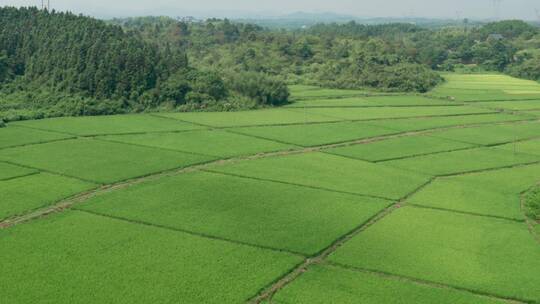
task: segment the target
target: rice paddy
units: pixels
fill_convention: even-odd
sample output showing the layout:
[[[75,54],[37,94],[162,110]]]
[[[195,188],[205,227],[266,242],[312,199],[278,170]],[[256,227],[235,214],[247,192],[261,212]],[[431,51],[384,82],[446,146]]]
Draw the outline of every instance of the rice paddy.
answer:
[[[281,108],[233,112],[173,113],[57,118],[9,123],[0,130],[0,266],[4,278],[0,286],[1,303],[319,303],[540,303],[540,246],[539,203],[540,163],[539,84],[502,75],[471,75],[447,74],[445,83],[425,95],[377,94],[361,90],[337,90],[307,86],[291,86],[292,102]]]

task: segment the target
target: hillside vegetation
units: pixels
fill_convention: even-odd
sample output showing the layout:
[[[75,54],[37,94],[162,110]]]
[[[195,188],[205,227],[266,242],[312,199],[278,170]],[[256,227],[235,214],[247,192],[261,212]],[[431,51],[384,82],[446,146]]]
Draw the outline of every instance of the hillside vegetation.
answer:
[[[74,14],[28,8],[4,8],[0,9],[0,119],[8,121],[47,117],[113,114],[153,110],[184,111],[215,110],[222,111],[284,105],[290,101],[287,85],[298,84],[368,91],[425,93],[444,81],[440,71],[496,71],[534,80],[540,79],[539,53],[540,38],[539,29],[521,21],[506,21],[471,27],[451,27],[430,29],[408,24],[363,25],[352,22],[345,24],[320,24],[306,30],[289,31],[269,30],[256,25],[214,19],[198,22],[180,22],[166,17],[148,17],[103,21]]]
[[[181,107],[198,108],[219,104],[219,108],[236,107],[248,103],[255,105],[276,104],[287,102],[288,92],[285,82],[262,73],[239,74],[229,78],[211,67],[198,69],[190,66],[185,52],[177,48],[160,48],[157,44],[143,40],[135,33],[93,18],[78,16],[68,13],[42,11],[35,8],[0,8],[0,82],[2,86],[0,93],[0,117],[10,120],[68,115],[89,115],[122,113],[160,107],[173,108]]]

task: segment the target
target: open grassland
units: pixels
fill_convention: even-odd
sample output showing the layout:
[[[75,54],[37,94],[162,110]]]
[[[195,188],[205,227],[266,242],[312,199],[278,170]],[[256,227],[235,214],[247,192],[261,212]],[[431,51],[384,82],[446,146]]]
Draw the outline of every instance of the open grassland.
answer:
[[[0,129],[0,271],[0,303],[275,303],[279,304],[308,303],[540,303],[540,226],[538,220],[538,189],[540,182],[540,128],[537,104],[540,99],[539,84],[499,75],[448,75],[446,83],[424,96],[392,94],[378,95],[358,90],[336,90],[307,86],[291,86],[292,103],[282,108],[236,112],[167,113],[48,119],[11,123]]]
[[[76,194],[96,187],[96,185],[78,180],[52,174],[44,173],[39,173],[6,180],[0,181],[1,196],[0,203],[0,220],[17,215],[25,213],[32,210],[50,205],[60,200]]]
[[[212,157],[151,148],[90,139],[76,139],[9,149],[0,150],[0,159],[35,168],[99,183],[110,183],[146,175],[157,172],[209,161]]]
[[[392,202],[278,183],[261,181],[212,173],[194,173],[160,180],[147,184],[131,187],[125,190],[97,197],[82,208],[86,210],[114,216],[192,232],[235,241],[308,254],[314,254],[328,246],[336,239],[372,217]],[[220,193],[218,201],[214,195]]]
[[[12,124],[22,126],[82,136],[113,134],[134,133],[168,131],[180,131],[200,129],[203,128],[193,124],[176,121],[149,115],[115,115],[111,116],[83,117],[67,117],[18,122]]]
[[[540,180],[540,165],[532,165],[507,169],[443,178],[438,179],[408,199],[408,202],[423,206],[486,215],[522,220],[524,216],[520,202],[522,193]]]
[[[271,302],[279,304],[320,304],[333,303],[354,304],[358,303],[373,304],[385,303],[392,304],[405,303],[428,304],[436,303],[455,304],[464,304],[475,303],[479,304],[498,303],[506,303],[502,301],[476,295],[467,292],[438,287],[428,286],[428,285],[379,274],[333,266],[316,266],[311,268],[296,281],[279,292],[274,296]]]
[[[237,303],[246,301],[261,288],[301,261],[298,256],[210,239],[170,230],[73,211],[6,230],[0,231],[2,246],[0,265],[4,276],[9,279],[0,284],[0,292],[4,303],[127,303],[141,303],[174,302],[180,298],[182,303]]]
[[[431,92],[431,94],[440,97],[446,97],[460,101],[503,101],[533,99],[540,99],[540,84],[536,82],[514,78],[506,75],[494,74],[448,74],[444,76],[447,82],[441,85]]]
[[[406,207],[398,210],[357,236],[338,250],[329,259],[334,262],[358,268],[405,276],[467,289],[477,290],[502,297],[534,302],[540,301],[540,276],[540,247],[531,236],[523,224],[500,219],[495,219],[469,215],[455,214],[442,211]]]
[[[213,156],[223,158],[246,155],[290,149],[294,146],[267,140],[256,138],[219,130],[203,130],[174,133],[153,133],[129,135],[113,135],[102,137],[102,139],[119,142],[173,150]]]

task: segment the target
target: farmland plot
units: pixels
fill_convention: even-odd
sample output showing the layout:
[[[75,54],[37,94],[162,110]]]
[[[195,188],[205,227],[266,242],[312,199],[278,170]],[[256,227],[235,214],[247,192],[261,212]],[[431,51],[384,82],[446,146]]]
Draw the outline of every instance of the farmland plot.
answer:
[[[458,103],[449,100],[428,98],[420,96],[408,95],[403,96],[382,96],[360,97],[335,98],[325,99],[302,99],[294,102],[287,106],[292,108],[303,107],[388,107],[419,106],[433,106],[454,105],[458,105]]]
[[[72,136],[62,134],[38,130],[27,128],[19,127],[9,124],[9,126],[4,128],[0,128],[0,149],[3,148],[18,146],[45,142],[59,140],[69,138]]]
[[[267,158],[212,168],[214,171],[250,177],[332,190],[363,195],[369,195],[393,199],[399,199],[426,182],[429,178],[424,175],[409,172],[385,166],[323,153],[301,154]],[[395,180],[400,180],[400,183],[394,183]]]
[[[0,231],[2,246],[0,265],[3,275],[9,279],[0,284],[0,292],[4,303],[130,303],[176,302],[180,298],[182,303],[241,303],[256,294],[262,286],[269,284],[302,260],[298,256],[210,239],[179,232],[73,211]]]
[[[291,95],[291,99],[295,100],[304,99],[309,99],[332,98],[340,98],[354,96],[365,96],[371,93],[363,90],[332,89],[327,89],[315,86],[297,85],[291,85],[289,87]]]
[[[358,303],[371,304],[387,303],[392,304],[406,303],[429,304],[435,303],[448,304],[461,304],[476,303],[480,304],[495,303],[506,303],[466,292],[443,288],[435,287],[375,274],[330,266],[314,266],[291,284],[280,291],[272,298],[272,303],[283,304],[287,303],[308,304],[320,304],[333,303],[354,304]]]
[[[330,245],[333,241],[361,224],[389,205],[391,201],[386,201],[283,184],[229,176],[220,174],[199,172],[163,179],[94,198],[81,208],[99,213],[193,232],[236,241],[308,254],[314,254]]]
[[[471,144],[436,138],[425,135],[419,135],[417,136],[410,136],[388,139],[365,144],[347,146],[326,150],[329,153],[339,155],[370,161],[380,161],[400,158],[432,153],[449,151],[465,149],[475,147],[475,145]]]
[[[146,175],[157,172],[204,162],[214,159],[213,157],[197,155],[138,146],[88,139],[76,139],[30,146],[0,150],[0,160],[5,160],[20,164],[99,183],[110,183]]]
[[[482,74],[478,75],[472,74],[448,74],[444,76],[447,82],[434,89],[430,94],[442,97],[452,97],[459,101],[504,101],[513,100],[536,99],[540,99],[540,84],[534,81],[519,79],[504,75],[494,74]]]
[[[0,220],[17,215],[25,213],[31,210],[47,206],[52,204],[60,200],[84,191],[97,187],[96,185],[78,180],[61,176],[45,173],[40,173],[1,181],[0,182],[1,197],[0,202]]]
[[[38,173],[38,170],[22,167],[14,165],[8,163],[0,162],[0,181],[5,180],[11,179],[15,178],[32,174]]]
[[[343,120],[338,118],[327,116],[323,114],[313,114],[300,112],[284,109],[266,109],[264,110],[233,112],[222,112],[182,113],[158,113],[160,116],[215,127],[229,127],[246,126],[269,125],[298,124],[304,124],[318,122],[326,122]]]
[[[67,117],[17,122],[11,123],[14,125],[24,126],[63,133],[68,133],[83,136],[113,134],[134,133],[168,131],[177,131],[201,129],[202,127],[193,124],[161,118],[149,115],[114,115],[110,116],[69,117]]]
[[[370,125],[379,126],[404,132],[407,131],[418,131],[430,129],[443,128],[458,126],[493,123],[519,121],[530,120],[535,119],[528,116],[522,116],[506,114],[482,114],[478,115],[464,115],[460,116],[438,117],[416,118],[410,118],[394,119],[370,121],[368,122]]]
[[[479,148],[427,155],[419,156],[403,159],[387,161],[380,164],[382,164],[416,172],[440,176],[471,172],[482,170],[500,168],[523,164],[530,164],[540,161],[540,155],[538,156],[522,153],[517,153],[498,147],[493,148]]]
[[[530,110],[540,110],[540,98],[537,100],[513,101],[511,102],[506,101],[502,102],[487,102],[482,104],[482,106],[498,109],[511,110],[515,111]]]
[[[540,126],[535,108],[540,97],[539,84],[499,75],[449,75],[445,84],[429,94],[450,93],[452,98],[427,98],[419,96],[369,96],[361,90],[334,90],[308,86],[292,86],[293,103],[283,108],[227,113],[179,113],[51,119],[11,123],[0,131],[0,268],[5,279],[0,286],[1,303],[244,303],[271,290],[278,290],[262,303],[458,303],[499,303],[514,299],[521,303],[540,303],[540,225],[535,225],[534,203],[523,194],[540,180]],[[250,157],[260,153],[276,151],[280,153]],[[173,170],[174,174],[153,175]],[[140,177],[135,184],[128,180]]]
[[[495,110],[485,109],[467,106],[458,106],[422,107],[415,107],[377,108],[308,108],[303,110],[299,109],[290,109],[298,112],[299,114],[304,112],[310,115],[324,115],[342,120],[371,120],[395,118],[420,117],[441,116],[445,116],[471,114],[495,113]]]
[[[528,111],[524,112],[521,112],[522,114],[527,115],[531,115],[535,117],[540,118],[540,111]]]
[[[335,123],[329,123],[283,126],[252,127],[235,129],[234,131],[241,133],[298,145],[306,147],[364,139],[374,137],[399,133],[399,131],[391,130],[383,127],[375,126],[366,123],[358,122],[339,122]]]
[[[405,207],[396,211],[354,238],[330,257],[331,261],[355,267],[421,279],[513,299],[535,302],[540,301],[540,276],[540,247],[529,233],[525,224],[506,220],[409,207]]]
[[[200,154],[226,158],[230,157],[254,154],[264,152],[269,152],[294,148],[294,146],[257,138],[241,135],[219,130],[203,130],[201,131],[192,131],[176,133],[163,133],[107,136],[102,138],[106,140],[135,144]]]
[[[540,165],[527,166],[459,176],[438,179],[408,199],[408,202],[415,204],[429,207],[447,209],[478,214],[502,217],[514,219],[523,220],[523,212],[521,209],[521,197],[520,193],[528,189],[533,185],[540,181]]]
[[[490,145],[499,144],[531,138],[536,138],[540,137],[540,122],[528,122],[526,123],[498,124],[499,125],[488,125],[473,127],[455,129],[442,131],[432,133],[431,136],[469,143],[485,145]]]
[[[531,155],[540,156],[540,139],[535,139],[533,140],[523,141],[515,143],[511,143],[504,145],[500,146],[501,149],[515,153],[522,153]]]

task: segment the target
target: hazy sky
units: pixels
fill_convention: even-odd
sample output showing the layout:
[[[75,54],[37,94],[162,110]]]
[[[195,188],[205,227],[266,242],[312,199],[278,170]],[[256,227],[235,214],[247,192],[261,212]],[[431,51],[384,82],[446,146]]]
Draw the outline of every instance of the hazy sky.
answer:
[[[105,17],[116,16],[143,15],[159,15],[182,16],[186,15],[209,16],[215,15],[233,17],[254,15],[279,15],[298,11],[311,12],[332,12],[367,17],[401,17],[405,16],[447,18],[495,18],[497,14],[493,4],[494,0],[329,0],[230,0],[226,1],[214,0],[92,0],[85,1],[79,0],[51,0],[51,7],[60,10],[69,10],[73,12]],[[536,9],[540,10],[540,0],[501,0],[499,17],[507,19],[511,18],[530,19],[528,20],[540,19],[535,12]],[[0,5],[23,6],[29,6],[40,5],[41,0],[0,0]]]

